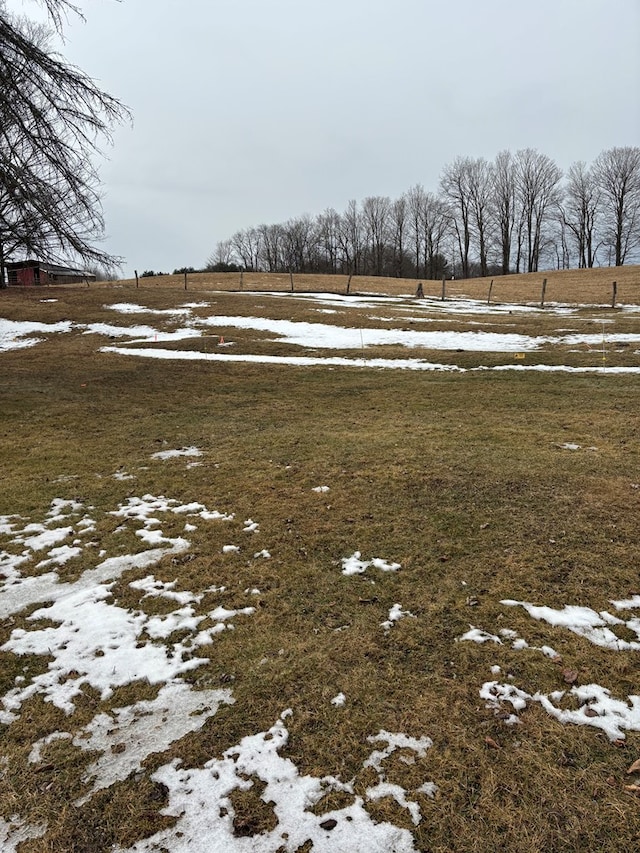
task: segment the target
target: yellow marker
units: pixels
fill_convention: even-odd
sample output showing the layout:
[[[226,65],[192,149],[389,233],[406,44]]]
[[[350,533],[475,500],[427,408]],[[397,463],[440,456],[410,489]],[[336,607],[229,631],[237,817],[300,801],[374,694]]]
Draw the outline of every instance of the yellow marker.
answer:
[[[515,358],[518,359],[525,359],[525,353],[515,353]]]

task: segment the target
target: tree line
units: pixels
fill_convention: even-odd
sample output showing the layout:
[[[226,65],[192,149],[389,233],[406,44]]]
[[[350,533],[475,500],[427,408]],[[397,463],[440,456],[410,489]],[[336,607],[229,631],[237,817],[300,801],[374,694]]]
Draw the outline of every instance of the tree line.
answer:
[[[601,152],[590,166],[579,160],[565,174],[549,156],[532,149],[500,152],[492,162],[483,158],[459,157],[443,168],[435,194],[416,184],[397,199],[373,195],[360,202],[351,199],[342,213],[331,208],[314,217],[306,214],[281,223],[248,227],[219,242],[206,267],[210,270],[246,269],[252,271],[386,276],[437,279],[447,276],[468,277],[537,271],[541,269],[621,265],[638,260],[640,245],[640,147],[617,147]]]

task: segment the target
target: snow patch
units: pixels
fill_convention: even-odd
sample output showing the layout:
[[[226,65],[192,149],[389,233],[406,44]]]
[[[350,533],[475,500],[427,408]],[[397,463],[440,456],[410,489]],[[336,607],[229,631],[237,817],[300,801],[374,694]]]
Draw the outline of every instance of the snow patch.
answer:
[[[168,849],[175,853],[261,853],[272,853],[277,850],[295,851],[311,840],[314,853],[333,853],[337,850],[348,850],[352,853],[370,853],[374,850],[408,853],[415,850],[411,833],[385,822],[375,823],[365,809],[363,797],[354,795],[352,786],[333,777],[302,776],[293,761],[278,754],[288,742],[288,732],[281,717],[268,731],[243,738],[238,745],[226,750],[220,759],[213,758],[201,768],[183,769],[177,760],[162,767],[151,777],[153,781],[165,785],[168,790],[169,804],[160,813],[178,818],[175,825],[135,844],[126,850],[119,848],[113,853],[143,853]],[[274,829],[246,838],[237,837],[233,830],[234,810],[229,796],[233,790],[249,790],[256,776],[265,786],[260,798],[272,804],[277,823]],[[354,796],[350,805],[318,815],[309,810],[331,791],[342,791]],[[334,823],[332,830],[325,827],[328,820]]]
[[[487,701],[487,707],[499,711],[503,703],[510,703],[515,711],[523,711],[529,703],[534,702],[540,704],[546,712],[560,722],[593,727],[604,731],[611,741],[625,740],[625,731],[640,731],[640,696],[634,695],[628,696],[627,701],[614,698],[607,689],[597,684],[590,684],[573,687],[570,691],[557,691],[547,695],[539,692],[531,694],[510,684],[502,684],[497,681],[483,683],[479,696]],[[559,704],[566,695],[575,697],[581,705],[577,710],[560,708]],[[515,722],[508,717],[507,721]]]
[[[161,451],[152,454],[150,458],[154,459],[165,460],[180,457],[199,457],[203,455],[202,451],[194,446],[171,450]]]
[[[380,558],[374,558],[370,560],[362,560],[362,556],[360,551],[355,551],[350,557],[342,558],[342,574],[347,576],[357,574],[362,574],[371,566],[384,572],[397,571],[402,567],[399,563],[392,563]]]

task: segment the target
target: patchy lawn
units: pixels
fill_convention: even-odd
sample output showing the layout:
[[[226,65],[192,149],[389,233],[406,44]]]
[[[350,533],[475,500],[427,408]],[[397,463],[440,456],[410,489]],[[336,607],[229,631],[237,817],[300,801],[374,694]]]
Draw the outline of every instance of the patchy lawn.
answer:
[[[631,850],[640,832],[640,700],[637,676],[640,633],[638,384],[640,332],[638,307],[629,302],[614,311],[564,299],[541,311],[534,305],[392,297],[204,292],[121,287],[0,292],[0,462],[0,723],[2,727],[0,847],[18,853],[106,851],[344,851]]]

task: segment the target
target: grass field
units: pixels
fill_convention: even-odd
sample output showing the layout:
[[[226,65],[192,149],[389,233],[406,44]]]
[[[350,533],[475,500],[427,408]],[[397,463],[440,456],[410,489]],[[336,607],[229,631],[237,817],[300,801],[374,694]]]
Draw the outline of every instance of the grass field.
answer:
[[[640,836],[640,580],[637,520],[640,503],[640,282],[638,268],[548,275],[547,309],[536,309],[541,280],[496,281],[487,307],[488,282],[449,282],[446,300],[405,298],[416,283],[393,280],[385,299],[256,292],[221,283],[165,282],[0,292],[0,732],[0,849],[22,853],[273,851],[629,851]],[[620,308],[610,309],[610,280],[617,280]],[[375,292],[372,284],[352,280],[352,292]]]
[[[491,298],[493,302],[539,303],[542,295],[542,283],[546,278],[545,300],[581,304],[610,305],[613,297],[613,281],[617,284],[616,299],[621,302],[636,303],[640,300],[640,266],[605,267],[588,270],[553,270],[536,273],[464,280],[446,280],[444,296],[454,298],[465,295],[481,301],[487,301],[491,289]],[[317,291],[346,292],[348,275],[278,274],[244,272],[242,276],[238,273],[201,273],[187,274],[187,290],[262,291],[290,291],[293,283],[293,290],[300,292]],[[351,293],[373,293],[391,295],[416,293],[417,280],[378,277],[354,276],[349,285]],[[139,278],[138,283],[140,289],[185,289],[185,275],[162,276]],[[424,296],[440,298],[442,294],[442,282],[422,279]],[[117,282],[121,286],[135,287],[134,279]],[[90,286],[103,286],[99,283]]]

